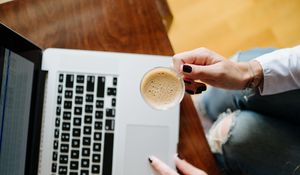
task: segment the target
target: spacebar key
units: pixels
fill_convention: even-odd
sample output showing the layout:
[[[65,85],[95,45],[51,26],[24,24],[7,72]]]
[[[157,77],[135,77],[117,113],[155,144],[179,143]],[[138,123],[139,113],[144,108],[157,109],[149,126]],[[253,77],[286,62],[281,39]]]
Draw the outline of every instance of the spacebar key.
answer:
[[[112,175],[112,169],[113,153],[113,148],[114,134],[112,133],[105,133],[104,144],[104,150],[103,165],[103,169],[102,174],[105,175]]]

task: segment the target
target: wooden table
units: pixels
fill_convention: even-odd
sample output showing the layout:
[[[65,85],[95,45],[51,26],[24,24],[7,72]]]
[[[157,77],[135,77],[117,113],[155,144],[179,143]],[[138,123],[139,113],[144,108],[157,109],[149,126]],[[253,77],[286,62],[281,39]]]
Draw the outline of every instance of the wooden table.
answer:
[[[158,12],[156,3],[152,0],[51,0],[24,0],[20,1],[15,1],[0,5],[0,21],[7,25],[21,34],[28,38],[41,47],[46,48],[50,47],[95,50],[137,53],[167,55],[172,55],[174,54],[164,26]],[[181,104],[180,131],[180,142],[178,146],[178,150],[181,156],[196,166],[208,172],[209,175],[217,175],[219,172],[206,142],[203,130],[190,96],[187,94]]]

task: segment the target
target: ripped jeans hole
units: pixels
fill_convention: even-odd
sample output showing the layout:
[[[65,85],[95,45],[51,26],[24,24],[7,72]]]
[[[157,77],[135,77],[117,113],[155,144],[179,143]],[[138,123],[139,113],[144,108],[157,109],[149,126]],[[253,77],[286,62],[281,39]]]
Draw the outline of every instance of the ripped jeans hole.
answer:
[[[226,143],[230,137],[232,133],[231,132],[235,125],[235,121],[236,117],[240,111],[239,110],[232,112],[229,108],[227,111],[221,114],[220,115],[218,119],[213,125],[210,130],[207,136],[208,143],[212,152],[215,153],[223,154],[222,149],[222,145]]]

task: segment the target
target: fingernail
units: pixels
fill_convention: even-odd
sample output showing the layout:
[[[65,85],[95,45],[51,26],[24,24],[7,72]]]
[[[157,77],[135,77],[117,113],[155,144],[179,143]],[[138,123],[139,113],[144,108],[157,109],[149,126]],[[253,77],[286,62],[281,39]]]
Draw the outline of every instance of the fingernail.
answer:
[[[187,80],[185,80],[183,81],[187,84],[192,84],[192,82]]]
[[[202,87],[201,85],[202,91],[206,91],[207,89],[207,87],[204,83]]]
[[[191,73],[192,71],[192,67],[188,65],[183,65],[183,71],[187,73]]]
[[[151,165],[152,161],[152,160],[149,156],[148,160]]]
[[[177,157],[182,160],[183,159],[179,153],[178,152]]]
[[[204,88],[201,86],[197,88],[195,94],[198,94],[203,93],[201,92],[206,90],[206,87]]]
[[[177,166],[176,168],[177,172],[179,175],[183,175],[183,174],[179,168]]]
[[[189,90],[185,90],[186,93],[194,95],[193,94],[195,93],[193,91]]]

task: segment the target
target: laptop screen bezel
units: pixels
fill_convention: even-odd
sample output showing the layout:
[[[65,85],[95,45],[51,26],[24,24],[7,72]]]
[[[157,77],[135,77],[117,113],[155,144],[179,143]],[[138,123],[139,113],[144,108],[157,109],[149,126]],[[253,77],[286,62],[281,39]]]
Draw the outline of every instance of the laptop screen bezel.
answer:
[[[12,30],[4,24],[0,23],[0,54],[4,55],[4,49],[7,49],[19,55],[28,60],[34,64],[34,71],[32,87],[31,103],[30,108],[29,120],[27,146],[26,157],[25,170],[24,174],[37,174],[38,159],[40,134],[41,115],[39,117],[41,109],[37,108],[43,106],[37,104],[42,104],[42,98],[37,98],[40,93],[40,89],[44,82],[39,81],[44,80],[42,70],[41,72],[42,56],[43,52],[41,48],[37,46],[30,41],[23,37],[19,34]],[[3,66],[4,59],[0,59],[0,82],[2,82]]]

